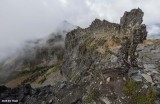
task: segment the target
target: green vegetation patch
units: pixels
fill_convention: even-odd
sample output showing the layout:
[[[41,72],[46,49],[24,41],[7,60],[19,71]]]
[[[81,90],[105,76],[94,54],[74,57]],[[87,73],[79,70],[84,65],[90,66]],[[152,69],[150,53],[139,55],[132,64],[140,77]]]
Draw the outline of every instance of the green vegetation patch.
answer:
[[[87,103],[92,103],[95,98],[96,97],[97,97],[99,93],[97,92],[99,91],[93,90],[87,95],[86,100]]]
[[[96,95],[96,93],[97,92],[93,91],[89,93],[86,99],[87,104],[88,103],[92,103]]]
[[[137,92],[138,85],[135,81],[131,80],[130,79],[124,87],[123,90],[124,92],[129,94],[130,95],[135,95]]]
[[[139,92],[140,88],[142,88],[142,84],[140,84],[132,80],[129,80],[125,86],[123,87],[123,91],[128,94],[133,98],[136,103],[137,104],[154,104],[154,100],[155,101],[157,97],[157,93],[155,91],[154,93],[153,87],[150,86],[148,90],[147,88],[147,91],[142,93],[143,92]]]
[[[30,77],[23,81],[22,84],[24,83],[33,82],[40,76],[44,76],[43,77],[38,83],[42,83],[46,80],[46,76],[49,76],[47,75],[46,74],[47,70],[51,69],[49,68],[54,68],[52,72],[56,72],[56,71],[60,70],[61,66],[62,66],[62,62],[61,61],[56,64],[52,66],[48,67],[49,66],[45,67],[41,67],[36,69],[32,71],[33,73]],[[25,73],[24,71],[23,73]]]

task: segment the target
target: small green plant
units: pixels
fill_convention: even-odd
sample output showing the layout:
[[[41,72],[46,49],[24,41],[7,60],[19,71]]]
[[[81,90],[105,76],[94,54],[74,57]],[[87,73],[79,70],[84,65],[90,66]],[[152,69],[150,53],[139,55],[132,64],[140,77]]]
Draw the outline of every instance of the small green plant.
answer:
[[[93,93],[91,93],[87,96],[86,101],[87,103],[91,103],[93,100],[95,96],[95,94]]]
[[[137,93],[134,97],[135,100],[137,104],[154,104],[154,100],[155,101],[157,97],[157,93],[155,93],[152,87],[150,87],[146,94],[139,94]]]
[[[123,87],[123,91],[128,94],[135,100],[136,104],[154,104],[154,100],[155,101],[157,97],[157,93],[155,92],[154,91],[152,87],[148,87],[150,88],[146,90],[148,91],[142,93],[138,92],[141,87],[142,89],[142,84],[138,84],[138,83],[132,80],[129,80],[125,86]]]
[[[98,94],[98,91],[94,90],[92,90],[88,95],[86,98],[86,102],[88,103],[92,103],[95,98]]]
[[[136,92],[138,85],[135,81],[131,80],[130,79],[124,87],[123,86],[123,90],[126,94],[127,93],[131,95],[135,95],[137,91]]]
[[[154,93],[153,87],[150,87],[149,91],[148,91],[146,96],[148,100],[149,103],[147,104],[153,104],[156,99],[158,95],[155,91]]]

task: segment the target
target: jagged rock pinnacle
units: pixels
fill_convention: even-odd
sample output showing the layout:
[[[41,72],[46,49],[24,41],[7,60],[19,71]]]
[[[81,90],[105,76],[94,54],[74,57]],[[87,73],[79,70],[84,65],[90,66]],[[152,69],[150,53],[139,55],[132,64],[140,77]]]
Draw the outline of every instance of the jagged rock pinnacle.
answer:
[[[112,23],[109,22],[105,20],[102,21],[98,19],[95,19],[89,27],[84,29],[80,28],[74,30],[68,33],[66,37],[65,44],[65,49],[64,62],[62,70],[62,73],[67,76],[72,74],[84,72],[88,70],[106,70],[109,68],[116,68],[124,66],[136,66],[136,60],[135,51],[138,44],[144,42],[142,41],[146,39],[147,34],[145,24],[141,25],[142,21],[143,21],[142,18],[144,14],[141,9],[137,8],[139,9],[134,9],[129,12],[125,12],[123,16],[120,21],[120,24]],[[113,56],[117,58],[113,61]]]
[[[132,26],[139,25],[137,26],[141,25],[142,21],[143,23],[143,19],[142,19],[144,14],[142,10],[138,8],[139,9],[134,9],[129,12],[125,12],[123,16],[123,18],[122,16],[120,20],[120,24],[122,27],[125,26],[123,27],[127,26],[134,27]]]

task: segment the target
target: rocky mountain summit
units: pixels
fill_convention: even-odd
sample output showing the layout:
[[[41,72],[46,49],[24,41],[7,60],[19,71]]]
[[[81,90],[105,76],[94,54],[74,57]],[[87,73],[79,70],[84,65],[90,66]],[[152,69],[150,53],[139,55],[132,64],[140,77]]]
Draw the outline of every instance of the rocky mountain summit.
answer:
[[[5,100],[18,100],[19,104],[160,104],[160,40],[146,40],[147,32],[145,24],[142,24],[144,14],[142,10],[138,8],[124,13],[120,20],[120,24],[112,23],[105,20],[102,21],[98,19],[95,19],[88,28],[83,29],[79,27],[71,31],[66,34],[64,50],[60,57],[63,57],[63,60],[59,59],[56,63],[46,67],[40,68],[38,72],[41,71],[39,74],[31,75],[29,79],[25,80],[22,84],[12,89],[5,86],[0,86],[0,100],[5,102]],[[32,88],[32,83],[31,85],[32,78],[37,79],[35,76],[41,76],[40,80],[39,80],[42,84],[48,81],[55,82],[54,84],[46,86],[42,86],[37,88]],[[48,75],[53,75],[52,80],[48,80]],[[37,70],[29,72],[32,73],[37,73]],[[44,56],[43,59],[48,58],[48,56]],[[54,44],[50,44],[51,47]]]
[[[65,48],[64,62],[63,66],[62,71],[64,75],[69,76],[73,73],[73,74],[77,73],[77,70],[84,72],[87,70],[97,70],[100,72],[101,70],[105,70],[113,68],[113,69],[122,67],[124,65],[129,67],[130,66],[137,66],[136,57],[135,52],[138,44],[144,42],[142,41],[146,39],[147,34],[146,30],[146,26],[143,24],[141,25],[142,21],[143,13],[141,9],[134,9],[130,12],[125,12],[124,16],[120,19],[120,24],[111,23],[105,20],[102,21],[97,19],[93,21],[89,28],[83,29],[79,28],[74,30],[67,34],[65,44]],[[112,60],[113,57],[117,58],[117,60]]]

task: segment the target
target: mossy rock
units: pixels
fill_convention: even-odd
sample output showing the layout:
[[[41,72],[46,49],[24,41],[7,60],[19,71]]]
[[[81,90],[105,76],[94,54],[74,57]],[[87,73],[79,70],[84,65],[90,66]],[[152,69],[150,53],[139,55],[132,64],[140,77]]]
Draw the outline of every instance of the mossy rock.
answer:
[[[93,91],[89,93],[86,98],[86,102],[89,103],[93,102],[95,97],[97,93],[94,91]]]
[[[94,99],[96,99],[99,95],[99,91],[95,89],[92,89],[88,94],[85,99],[86,104],[92,104],[93,101],[94,103]]]
[[[138,85],[135,81],[131,80],[130,79],[124,87],[123,86],[123,91],[128,94],[131,95],[135,95],[137,93],[137,89]]]
[[[157,99],[157,93],[155,92],[154,91],[152,86],[148,87],[150,88],[146,90],[148,91],[141,93],[143,92],[139,92],[139,91],[142,87],[142,84],[140,84],[132,80],[129,80],[125,86],[123,88],[123,92],[124,92],[129,95],[133,98],[136,104],[154,104],[156,99]]]

